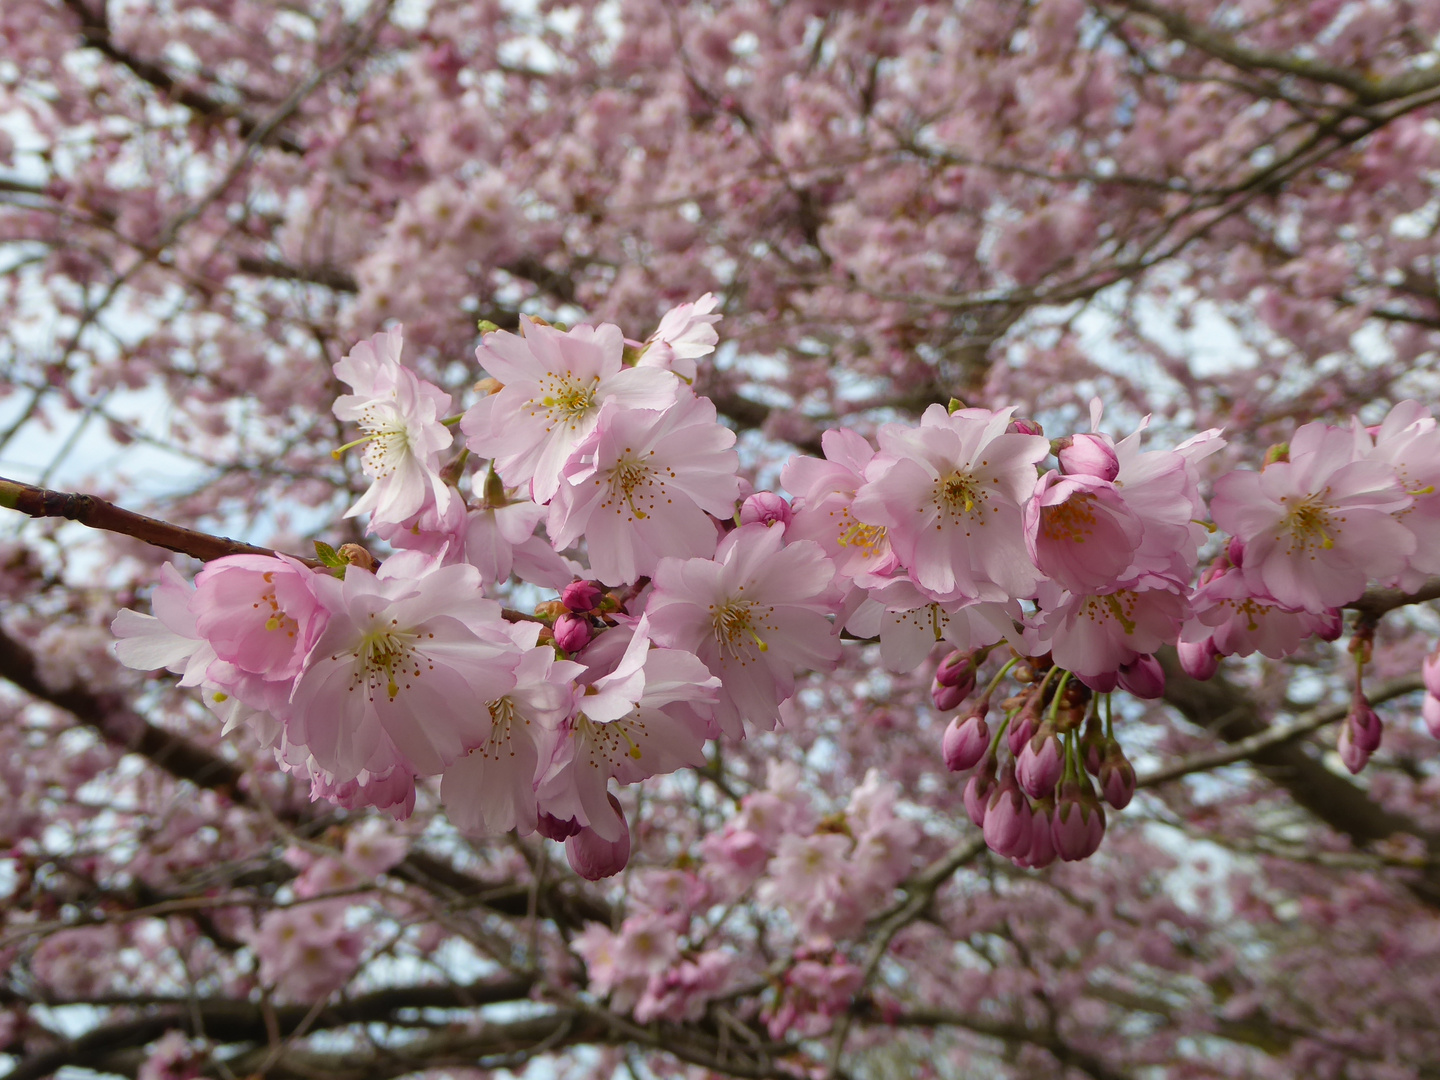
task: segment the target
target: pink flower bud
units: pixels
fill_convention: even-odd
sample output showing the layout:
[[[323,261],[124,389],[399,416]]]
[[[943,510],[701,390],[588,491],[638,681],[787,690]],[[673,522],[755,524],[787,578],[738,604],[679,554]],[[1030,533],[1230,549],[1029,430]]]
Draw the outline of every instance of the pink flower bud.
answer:
[[[574,653],[584,648],[592,639],[592,627],[587,619],[579,615],[566,613],[556,619],[554,626],[555,644],[568,653]]]
[[[1039,422],[1030,418],[1016,418],[1009,423],[1006,429],[1007,433],[1017,433],[1038,436],[1044,436],[1043,428]]]
[[[1136,788],[1136,775],[1134,769],[1115,740],[1108,742],[1099,772],[1099,782],[1103,799],[1116,810],[1124,809],[1133,798]]]
[[[985,755],[989,747],[990,733],[982,715],[971,714],[961,722],[958,717],[952,718],[943,736],[942,749],[945,762],[949,771],[960,772],[973,768]]]
[[[1176,646],[1182,670],[1192,678],[1203,681],[1212,678],[1218,671],[1221,655],[1216,648],[1212,637],[1207,637],[1199,642],[1181,642]]]
[[[604,591],[594,583],[589,581],[576,581],[565,587],[561,595],[561,602],[569,611],[579,614],[591,612],[598,607],[604,596]]]
[[[1157,699],[1163,695],[1165,684],[1164,671],[1153,655],[1143,654],[1128,664],[1122,665],[1118,673],[1118,685],[1136,697],[1148,700]]]
[[[1440,698],[1440,649],[1426,656],[1422,663],[1421,673],[1428,694],[1435,697]]]
[[[968,815],[976,826],[983,828],[989,799],[995,788],[995,766],[994,757],[986,759],[980,770],[973,774],[966,785],[963,796]]]
[[[1245,542],[1238,537],[1233,536],[1227,541],[1226,556],[1235,568],[1242,568],[1245,550]]]
[[[1342,612],[1335,608],[1325,610],[1324,617],[1327,621],[1326,625],[1316,631],[1316,636],[1322,640],[1328,642],[1337,641],[1342,634],[1344,627],[1344,621]]]
[[[540,812],[537,821],[537,832],[546,838],[558,842],[562,842],[575,835],[583,828],[575,818],[561,819],[545,812]]]
[[[1096,693],[1107,693],[1113,691],[1118,685],[1118,673],[1113,670],[1092,675],[1079,674],[1078,672],[1073,676]]]
[[[1025,854],[1031,843],[1030,830],[1032,818],[1032,810],[1029,802],[1016,784],[1012,773],[1008,772],[989,799],[984,818],[983,831],[986,844],[994,851],[1007,857]]]
[[[1063,749],[1059,739],[1047,726],[1024,745],[1016,763],[1016,775],[1021,788],[1033,798],[1044,798],[1052,794],[1063,773],[1064,760]]]
[[[1057,856],[1053,838],[1053,821],[1054,805],[1051,800],[1045,799],[1033,805],[1029,848],[1024,856],[1015,860],[1021,866],[1030,869],[1040,869],[1053,863]]]
[[[761,521],[768,527],[778,523],[783,526],[790,524],[793,514],[790,504],[779,495],[768,491],[761,491],[748,496],[742,504],[740,511],[740,524],[745,525]]]
[[[1053,820],[1052,831],[1057,854],[1065,861],[1077,861],[1088,857],[1097,850],[1103,837],[1105,826],[1104,814],[1086,778],[1082,783],[1071,780],[1062,785]]]
[[[955,709],[965,700],[971,688],[963,686],[946,686],[936,681],[932,681],[931,691],[932,701],[937,710],[943,712]]]
[[[1365,750],[1354,741],[1351,724],[1347,723],[1343,724],[1337,742],[1337,751],[1343,763],[1352,774],[1357,774],[1363,770],[1368,762],[1371,753]]]
[[[1091,476],[1110,482],[1114,481],[1119,471],[1118,457],[1107,439],[1099,435],[1083,433],[1070,437],[1067,445],[1063,445],[1067,440],[1058,440],[1061,444],[1057,454],[1062,472],[1069,475],[1082,475]]]
[[[605,840],[587,826],[565,841],[567,859],[575,872],[587,880],[596,881],[619,873],[627,865],[631,847],[629,829],[621,806],[614,795],[607,795],[611,806],[619,818],[622,826],[619,839],[613,842]]]
[[[1007,743],[1012,755],[1018,758],[1027,743],[1034,735],[1038,726],[1036,715],[1027,704],[1013,719],[1007,732]]]
[[[965,686],[967,694],[975,684],[976,666],[972,654],[958,651],[950,653],[937,669],[934,680],[942,686],[951,687]]]
[[[1357,693],[1345,721],[1346,728],[1351,731],[1351,740],[1368,755],[1378,749],[1381,743],[1384,725],[1363,694]]]
[[[1080,748],[1085,769],[1092,775],[1098,775],[1103,759],[1106,742],[1102,726],[1097,716],[1092,716],[1082,738]]]
[[[1440,699],[1434,695],[1427,693],[1422,700],[1422,716],[1431,735],[1440,739]]]

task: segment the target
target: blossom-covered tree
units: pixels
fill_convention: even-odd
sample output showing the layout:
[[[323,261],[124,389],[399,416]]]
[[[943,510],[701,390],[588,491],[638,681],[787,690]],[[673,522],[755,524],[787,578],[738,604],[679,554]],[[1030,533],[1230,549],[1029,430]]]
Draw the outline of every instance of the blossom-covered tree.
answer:
[[[3,820],[0,1041],[11,1075],[755,1077],[1430,1077],[1440,1067],[1429,1001],[1440,966],[1440,667],[1436,530],[1440,7],[1431,0],[1022,0],[664,3],[5,0],[0,28],[0,506],[0,689]]]

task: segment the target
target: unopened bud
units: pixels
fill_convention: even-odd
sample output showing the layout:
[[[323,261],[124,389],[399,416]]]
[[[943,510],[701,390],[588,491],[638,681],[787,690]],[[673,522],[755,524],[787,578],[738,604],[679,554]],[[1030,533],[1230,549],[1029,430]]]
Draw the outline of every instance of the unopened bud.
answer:
[[[1026,742],[1016,762],[1017,781],[1025,792],[1033,798],[1043,798],[1052,794],[1063,773],[1064,763],[1063,747],[1058,737],[1046,725],[1031,739]]]
[[[944,686],[960,687],[974,688],[976,673],[976,665],[975,654],[957,651],[950,654],[938,665],[934,680]]]
[[[1360,773],[1365,768],[1371,753],[1356,743],[1351,726],[1347,723],[1342,726],[1336,745],[1337,752],[1348,771],[1354,774]]]
[[[1356,693],[1344,725],[1352,732],[1352,740],[1368,754],[1379,748],[1383,734],[1383,723],[1363,694]]]
[[[1030,830],[1033,812],[1029,802],[1016,783],[1013,772],[1007,770],[989,800],[985,813],[983,831],[987,846],[996,853],[1009,857],[1025,854],[1031,844]]]
[[[1016,433],[1043,437],[1044,433],[1043,428],[1039,422],[1030,418],[1016,418],[1007,425],[1006,433]]]
[[[619,839],[612,841],[606,840],[587,827],[565,841],[567,860],[574,871],[586,880],[595,881],[620,873],[628,863],[631,847],[628,827],[622,829]]]
[[[1137,698],[1152,700],[1160,698],[1163,694],[1165,686],[1165,677],[1163,669],[1152,654],[1142,654],[1128,664],[1122,665],[1117,674],[1118,685]]]
[[[1288,443],[1277,443],[1267,448],[1264,457],[1262,467],[1277,463],[1285,463],[1289,461],[1289,448]]]
[[[599,586],[589,581],[575,581],[565,587],[561,594],[561,602],[568,611],[579,614],[592,613],[601,603],[605,594]]]
[[[1057,857],[1053,839],[1053,821],[1054,805],[1053,800],[1046,798],[1033,803],[1031,821],[1030,844],[1024,856],[1016,859],[1017,864],[1028,869],[1041,869],[1053,863]]]
[[[1080,781],[1068,780],[1062,784],[1052,824],[1052,833],[1058,855],[1066,861],[1077,861],[1088,857],[1098,850],[1105,828],[1104,813],[1090,786],[1088,778],[1082,777]]]
[[[931,691],[932,701],[937,711],[946,712],[957,708],[962,704],[972,688],[964,686],[945,686],[937,681],[932,681]]]
[[[793,518],[792,508],[784,498],[772,492],[762,491],[748,496],[742,504],[740,511],[740,524],[745,525],[760,522],[768,527],[775,525],[788,526]]]
[[[1124,809],[1133,798],[1136,788],[1136,772],[1116,741],[1112,740],[1108,743],[1099,771],[1099,781],[1102,798],[1116,810]]]
[[[1107,439],[1099,435],[1083,433],[1069,437],[1069,444],[1058,450],[1057,455],[1063,472],[1068,475],[1081,475],[1093,477],[1113,483],[1119,471],[1118,455]]]
[[[354,543],[345,543],[338,549],[338,553],[348,564],[369,572],[374,573],[379,565],[374,555],[360,544]]]
[[[1182,670],[1192,678],[1203,681],[1212,678],[1218,671],[1221,655],[1215,645],[1212,637],[1207,637],[1199,642],[1180,642],[1177,646],[1177,652]]]
[[[971,776],[964,790],[963,799],[968,815],[976,827],[983,827],[989,800],[996,784],[995,760],[993,756],[989,756],[982,761],[979,769]]]
[[[983,716],[971,714],[962,721],[959,717],[952,718],[943,736],[942,751],[947,768],[951,771],[962,772],[971,769],[983,759],[989,748],[990,732]]]
[[[575,653],[587,646],[593,635],[592,628],[588,620],[582,616],[567,612],[556,619],[553,631],[556,645],[567,653]]]

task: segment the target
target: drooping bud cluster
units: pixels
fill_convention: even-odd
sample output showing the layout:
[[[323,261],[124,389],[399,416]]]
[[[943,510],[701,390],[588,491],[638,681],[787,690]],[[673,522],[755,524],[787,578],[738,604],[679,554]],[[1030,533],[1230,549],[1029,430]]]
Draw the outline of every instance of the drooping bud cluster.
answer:
[[[336,417],[358,426],[369,487],[349,509],[396,552],[378,561],[365,546],[317,547],[319,561],[248,555],[216,560],[189,585],[172,571],[153,596],[154,617],[125,612],[115,621],[121,659],[135,667],[169,667],[230,725],[247,724],[316,798],[408,815],[419,783],[436,776],[451,820],[467,833],[535,832],[565,843],[571,866],[588,877],[611,875],[628,861],[628,820],[616,793],[627,784],[705,761],[704,741],[775,727],[801,673],[835,667],[843,633],[879,643],[882,664],[896,673],[921,670],[942,642],[951,650],[930,687],[938,710],[960,709],[941,740],[946,766],[971,773],[963,801],[991,847],[1027,867],[1090,855],[1105,830],[1102,800],[1116,810],[1130,802],[1136,778],[1097,702],[1117,688],[1145,700],[1165,693],[1157,650],[1176,645],[1189,674],[1208,678],[1225,655],[1286,656],[1306,640],[1339,635],[1339,610],[1372,582],[1406,586],[1440,570],[1440,500],[1433,483],[1440,433],[1426,410],[1407,401],[1375,429],[1308,424],[1259,472],[1235,471],[1216,480],[1215,520],[1233,536],[1195,585],[1198,554],[1207,534],[1199,465],[1223,443],[1213,429],[1166,450],[1141,447],[1142,429],[1116,441],[1093,403],[1090,430],[1049,441],[1036,421],[955,401],[877,428],[876,445],[848,428],[824,433],[822,458],[794,456],[780,476],[789,493],[743,491],[734,434],[692,387],[697,361],[715,348],[715,299],[708,296],[669,312],[648,341],[628,343],[615,325],[560,327],[524,316],[518,333],[488,331],[476,354],[486,373],[463,415],[445,417],[452,398],[402,365],[399,327],[357,345],[334,369],[352,391],[335,402]],[[1378,745],[1381,726],[1358,686],[1341,738],[1341,756],[1357,770]],[[527,615],[501,610],[515,579],[559,594]],[[1025,659],[975,691],[991,653]],[[466,448],[442,461],[458,422]],[[994,700],[1003,678],[1017,679],[1016,693]]]

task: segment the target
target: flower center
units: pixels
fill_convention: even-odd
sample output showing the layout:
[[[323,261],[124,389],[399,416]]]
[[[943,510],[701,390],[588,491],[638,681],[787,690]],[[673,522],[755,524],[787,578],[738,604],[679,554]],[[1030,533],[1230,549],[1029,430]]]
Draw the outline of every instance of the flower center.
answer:
[[[1323,550],[1333,549],[1334,539],[1330,534],[1333,528],[1328,508],[1317,497],[1312,496],[1291,509],[1285,519],[1285,526],[1303,550],[1316,542]]]
[[[392,619],[391,625],[374,627],[365,632],[354,652],[356,666],[349,690],[364,687],[370,700],[374,700],[377,685],[383,685],[389,700],[393,701],[402,689],[410,688],[414,680],[420,678],[425,670],[433,670],[433,664],[429,664],[414,650],[413,643],[417,636],[414,632],[397,630]]]
[[[733,657],[741,659],[742,667],[746,661],[741,657],[748,651],[749,641],[753,641],[760,652],[768,651],[769,646],[760,636],[756,626],[755,610],[757,606],[754,602],[736,598],[719,605],[710,605],[712,630],[719,647]]]
[[[608,478],[611,497],[602,504],[602,509],[611,509],[621,500],[629,509],[632,520],[646,520],[654,508],[658,494],[663,491],[663,482],[657,486],[654,470],[647,463],[627,457],[618,462],[609,470]],[[636,503],[637,498],[645,504],[644,508]],[[626,455],[633,452],[627,447]]]
[[[538,402],[547,412],[551,420],[567,425],[573,426],[588,415],[595,408],[595,394],[599,379],[594,377],[589,385],[561,376],[549,376],[541,381],[542,395]]]
[[[1043,508],[1041,514],[1041,526],[1043,534],[1048,540],[1081,544],[1092,534],[1096,516],[1093,508],[1096,501],[1092,494],[1081,491],[1055,506]]]
[[[969,474],[956,471],[936,480],[934,488],[933,499],[937,507],[954,518],[961,513],[970,514],[977,506],[985,501],[985,493],[980,483]]]
[[[866,559],[872,558],[882,551],[887,541],[886,527],[857,522],[851,514],[849,508],[845,507],[840,512],[838,544],[842,547],[854,547]]]

